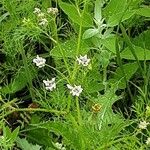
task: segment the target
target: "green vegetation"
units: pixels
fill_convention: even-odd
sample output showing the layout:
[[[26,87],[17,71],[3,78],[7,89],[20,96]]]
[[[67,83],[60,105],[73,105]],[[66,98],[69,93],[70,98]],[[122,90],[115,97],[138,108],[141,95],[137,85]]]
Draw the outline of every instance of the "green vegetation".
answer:
[[[49,0],[1,0],[0,3],[0,150],[104,150],[150,150],[150,48],[150,4],[149,0]]]

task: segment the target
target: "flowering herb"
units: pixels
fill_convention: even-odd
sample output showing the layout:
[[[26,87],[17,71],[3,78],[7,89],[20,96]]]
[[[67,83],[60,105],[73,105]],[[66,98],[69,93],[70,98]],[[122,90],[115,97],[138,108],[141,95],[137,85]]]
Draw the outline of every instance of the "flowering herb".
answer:
[[[33,59],[33,63],[35,63],[37,67],[41,68],[45,66],[46,59],[43,58],[38,56],[37,54],[37,57]]]
[[[46,18],[44,18],[40,20],[39,25],[42,26],[47,26],[48,22]]]
[[[35,8],[33,12],[33,13],[38,14],[42,11],[38,8]]]
[[[70,89],[70,93],[74,96],[79,96],[83,90],[81,86],[82,85],[76,86],[77,85],[72,86],[68,84],[67,85],[68,89]]]
[[[146,144],[149,145],[150,145],[150,137],[148,137],[146,141]]]
[[[146,129],[148,124],[150,123],[145,121],[140,121],[139,126],[140,129]]]
[[[47,13],[55,15],[58,13],[58,9],[56,8],[47,8]]]
[[[78,60],[79,65],[88,66],[88,65],[90,61],[91,60],[87,58],[87,55],[83,56],[80,55],[80,57],[77,57],[77,62]]]
[[[46,90],[54,91],[52,90],[56,88],[55,78],[53,78],[50,80],[46,79],[48,80],[43,80],[43,82],[45,85]]]

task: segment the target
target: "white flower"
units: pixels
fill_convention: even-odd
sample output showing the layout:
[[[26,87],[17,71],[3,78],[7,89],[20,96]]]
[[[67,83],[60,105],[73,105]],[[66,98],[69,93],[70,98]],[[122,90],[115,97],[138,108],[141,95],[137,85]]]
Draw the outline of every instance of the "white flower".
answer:
[[[47,8],[47,13],[53,14],[54,15],[58,13],[58,9],[56,8]]]
[[[148,137],[146,141],[146,144],[149,145],[150,145],[150,137]]]
[[[37,54],[37,57],[33,59],[33,63],[35,63],[37,67],[38,66],[40,68],[44,67],[45,65],[46,59],[43,58],[38,56]]]
[[[83,56],[80,55],[80,57],[77,57],[77,60],[79,64],[80,66],[80,64],[84,66],[88,66],[88,65],[90,61],[91,60],[87,58],[87,55]]]
[[[66,150],[65,146],[64,148],[63,145],[63,144],[56,142],[55,145],[56,148],[60,150]]]
[[[44,18],[45,16],[45,14],[41,12],[40,14],[39,12],[38,16],[37,14],[38,18]]]
[[[42,11],[38,8],[34,8],[34,9],[33,13],[38,14]]]
[[[50,80],[46,79],[48,80],[43,80],[43,82],[45,85],[46,90],[50,90],[51,91],[56,88],[55,78],[53,78]]]
[[[45,18],[44,18],[40,20],[39,25],[42,26],[46,26],[48,23],[47,19]]]
[[[150,123],[145,121],[140,121],[139,126],[140,129],[146,129],[148,124]]]
[[[68,89],[70,89],[70,93],[74,96],[79,96],[81,93],[83,89],[82,89],[81,85],[77,86],[76,85],[72,86],[68,84],[67,85]]]

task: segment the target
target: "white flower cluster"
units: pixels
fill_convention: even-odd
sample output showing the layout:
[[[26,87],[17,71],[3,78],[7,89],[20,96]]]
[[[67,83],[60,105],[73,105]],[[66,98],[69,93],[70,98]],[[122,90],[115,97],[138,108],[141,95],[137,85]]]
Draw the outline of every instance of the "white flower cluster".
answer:
[[[42,9],[36,8],[35,7],[33,13],[37,15],[40,27],[41,26],[47,26],[48,25],[48,21],[46,17],[45,13],[44,13],[40,10]],[[56,8],[47,8],[47,13],[55,15],[58,14],[58,9]]]
[[[79,86],[75,85],[73,86],[69,84],[67,84],[67,88],[70,90],[70,94],[72,94],[74,96],[80,97],[78,96],[82,93],[83,89],[81,86],[82,85],[77,85]],[[56,87],[55,78],[50,79],[52,80],[46,79],[48,80],[43,80],[43,82],[45,86],[46,90],[53,91],[55,88],[56,90]],[[38,68],[41,68],[45,66],[46,61],[47,60],[43,58],[38,56],[37,54],[36,58],[33,59],[33,63],[35,63]],[[80,56],[77,60],[80,62],[78,63],[84,65],[82,66],[87,66],[89,64],[90,60],[90,59],[87,58],[87,55],[83,56]]]
[[[58,9],[56,8],[54,8],[50,7],[52,8],[47,8],[47,13],[55,15],[58,14]]]
[[[85,67],[85,66],[89,66],[88,65],[90,61],[91,60],[87,58],[87,55],[83,56],[80,55],[80,57],[77,57],[77,62],[78,60],[79,65],[81,65]]]
[[[140,121],[139,126],[138,125],[139,129],[146,129],[149,124],[149,122],[144,121]]]
[[[148,137],[146,141],[146,144],[149,145],[150,145],[150,137]]]
[[[43,82],[45,85],[46,90],[50,90],[51,91],[56,88],[55,78],[53,78],[50,80],[46,79],[48,80],[43,80]]]
[[[33,63],[35,63],[37,67],[41,68],[45,66],[46,59],[43,58],[38,56],[37,54],[37,57],[33,59]]]
[[[37,15],[40,27],[41,26],[47,26],[48,24],[48,20],[46,18],[44,13],[42,12],[41,11],[39,8],[35,8],[33,12],[34,13]]]
[[[79,96],[83,90],[81,86],[82,85],[76,86],[77,85],[72,86],[68,84],[67,85],[68,89],[70,89],[70,93],[74,96]]]
[[[66,149],[63,145],[63,144],[57,142],[54,144],[57,149],[62,150],[66,150]]]

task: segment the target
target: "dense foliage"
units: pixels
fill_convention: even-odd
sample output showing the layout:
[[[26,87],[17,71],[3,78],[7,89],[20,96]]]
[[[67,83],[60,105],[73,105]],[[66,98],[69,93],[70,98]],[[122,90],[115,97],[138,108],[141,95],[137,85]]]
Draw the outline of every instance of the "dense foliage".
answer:
[[[5,150],[56,150],[54,149],[67,150],[146,150],[150,149],[150,66],[150,4],[149,0],[46,0],[1,0],[0,3],[0,149]]]

